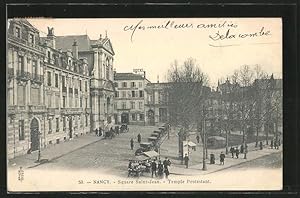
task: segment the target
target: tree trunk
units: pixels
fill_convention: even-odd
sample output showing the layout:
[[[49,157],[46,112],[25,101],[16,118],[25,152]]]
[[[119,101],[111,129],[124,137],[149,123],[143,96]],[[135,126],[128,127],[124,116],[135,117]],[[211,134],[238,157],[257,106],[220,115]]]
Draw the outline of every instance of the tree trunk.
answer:
[[[256,138],[255,147],[258,147],[258,140],[259,130],[257,126],[256,129]]]
[[[226,148],[225,153],[228,154],[228,130],[226,130]]]

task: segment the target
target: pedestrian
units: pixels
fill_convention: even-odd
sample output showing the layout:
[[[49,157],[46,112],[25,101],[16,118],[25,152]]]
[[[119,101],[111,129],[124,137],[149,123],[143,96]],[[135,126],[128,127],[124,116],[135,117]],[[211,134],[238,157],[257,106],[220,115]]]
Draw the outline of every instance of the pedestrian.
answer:
[[[119,135],[119,126],[115,126],[115,130],[117,135]]]
[[[98,135],[101,136],[103,135],[103,129],[101,127],[97,130],[99,131]]]
[[[164,169],[163,165],[159,159],[158,166],[158,175],[161,179],[163,176]]]
[[[187,154],[185,154],[184,160],[186,168],[188,168],[189,158]]]
[[[96,127],[95,133],[97,137],[98,135],[98,129]]]
[[[240,153],[244,153],[244,146],[243,143],[240,147]]]
[[[140,132],[137,136],[138,143],[141,143],[141,135]]]
[[[157,171],[157,165],[155,160],[154,159],[151,163],[151,169],[152,179],[154,174],[156,178],[157,175],[156,169]]]
[[[221,151],[220,158],[220,165],[224,165],[225,158],[225,154],[222,152]]]
[[[134,146],[134,142],[132,137],[130,141],[131,150],[133,150]]]
[[[239,151],[238,147],[236,147],[235,152],[237,158],[239,158]]]
[[[199,142],[200,144],[200,136],[197,134],[196,139],[198,144]]]
[[[232,153],[232,158],[234,158],[235,149],[231,146],[230,151],[231,155]]]
[[[171,165],[171,162],[166,156],[164,162],[163,160],[163,164],[166,168],[167,167]]]
[[[274,145],[274,140],[272,138],[271,142],[271,146],[270,144],[272,150]]]
[[[279,149],[277,141],[275,141],[274,146],[275,149]]]
[[[259,146],[260,146],[260,150],[263,150],[263,144],[261,140]]]

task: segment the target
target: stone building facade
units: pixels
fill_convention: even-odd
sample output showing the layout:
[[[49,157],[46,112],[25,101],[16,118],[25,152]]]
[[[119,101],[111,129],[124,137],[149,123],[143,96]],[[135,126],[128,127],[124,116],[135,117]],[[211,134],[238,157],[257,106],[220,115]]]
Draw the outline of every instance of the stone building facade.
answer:
[[[134,73],[115,73],[114,77],[116,90],[114,105],[114,109],[115,113],[114,115],[116,123],[120,124],[127,123],[125,124],[145,125],[145,93],[144,89],[150,81],[146,79],[144,71],[140,74]]]
[[[90,40],[87,35],[71,36],[55,36],[53,28],[48,28],[48,33],[46,37],[40,37],[39,31],[25,19],[9,19],[7,58],[7,114],[8,118],[7,125],[7,140],[8,158],[39,150],[46,147],[51,144],[57,144],[87,133],[110,122],[114,122],[113,115],[113,100],[115,93],[115,89],[113,83],[113,58],[114,52],[110,41],[106,35],[105,39],[101,37],[97,40]]]
[[[115,92],[115,88],[113,83],[114,77],[113,68],[114,54],[115,54],[110,40],[107,35],[103,38],[101,34],[98,40],[92,40],[86,35],[72,35],[68,36],[58,36],[55,38],[56,42],[56,48],[64,52],[68,52],[73,44],[75,39],[77,45],[78,55],[79,59],[83,59],[87,61],[90,78],[90,83],[88,86],[90,89],[90,97],[91,119],[91,130],[101,127],[103,128],[106,124],[110,123],[114,123],[113,110],[113,103]]]
[[[145,121],[146,125],[158,125],[159,123],[163,123],[168,122],[169,118],[168,103],[168,95],[167,91],[166,91],[169,84],[167,83],[149,83],[145,88],[146,95],[145,98]]]

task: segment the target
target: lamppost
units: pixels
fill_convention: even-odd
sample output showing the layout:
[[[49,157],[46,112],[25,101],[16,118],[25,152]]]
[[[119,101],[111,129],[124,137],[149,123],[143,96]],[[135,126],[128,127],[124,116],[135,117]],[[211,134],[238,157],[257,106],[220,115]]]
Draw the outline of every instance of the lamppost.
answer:
[[[206,130],[205,132],[206,125],[205,118],[206,120],[205,115],[205,107],[203,104],[203,166],[202,170],[205,171],[207,170],[206,161]]]
[[[226,145],[225,152],[227,156],[228,152],[228,119],[226,115],[225,114],[224,119],[225,123],[223,124],[226,124],[225,131],[226,129]]]
[[[37,162],[40,162],[41,158],[41,132],[36,129],[36,131],[34,132],[38,133],[39,144],[38,149],[38,157]]]

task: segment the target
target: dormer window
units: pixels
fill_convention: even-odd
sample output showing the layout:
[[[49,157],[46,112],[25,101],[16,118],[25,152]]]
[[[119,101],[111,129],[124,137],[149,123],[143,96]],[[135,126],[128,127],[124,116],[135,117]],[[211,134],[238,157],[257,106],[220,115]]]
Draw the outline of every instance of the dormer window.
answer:
[[[35,44],[34,43],[34,35],[33,34],[29,34],[29,43]]]
[[[19,27],[15,27],[15,36],[19,38],[21,38],[20,28]]]

